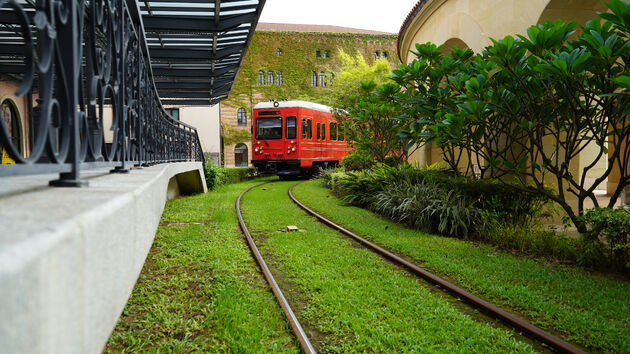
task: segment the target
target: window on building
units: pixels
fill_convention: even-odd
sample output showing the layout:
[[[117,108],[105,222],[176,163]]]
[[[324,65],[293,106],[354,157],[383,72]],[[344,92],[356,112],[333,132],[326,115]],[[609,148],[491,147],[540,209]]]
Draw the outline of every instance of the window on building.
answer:
[[[296,139],[297,135],[297,117],[293,116],[288,116],[290,117],[286,117],[285,122],[285,138],[288,139]]]
[[[246,111],[245,109],[241,107],[242,108],[238,108],[237,113],[237,123],[239,126],[243,126],[247,125],[247,120]]]
[[[312,138],[312,121],[313,120],[309,119],[307,121],[307,137],[310,141]]]
[[[330,53],[327,49],[326,51],[325,49],[323,57],[325,58],[329,58],[330,57]]]
[[[319,77],[319,82],[321,87],[325,87],[326,85],[325,76],[324,72],[320,72]]]
[[[312,85],[313,87],[317,87],[317,73],[315,72],[313,72],[312,77]]]
[[[340,141],[344,141],[345,139],[344,128],[343,124],[339,124],[338,129],[338,140]]]
[[[260,86],[266,85],[265,84],[265,76],[263,70],[259,71],[258,84]]]
[[[240,143],[236,145],[234,149],[235,167],[247,167],[248,165],[248,146],[242,143]]]
[[[321,126],[321,140],[326,140],[326,125],[324,122]]]
[[[321,139],[321,124],[319,123],[317,123],[316,128],[316,139],[319,140]]]
[[[330,75],[330,86],[333,86],[333,82],[335,77],[334,73],[331,72]]]
[[[316,57],[319,58],[321,57],[321,52],[322,51],[318,50],[316,52]]]
[[[278,48],[277,51],[277,56],[280,57],[281,57],[283,53],[282,49]]]
[[[282,86],[283,84],[283,79],[282,72],[278,72],[277,75],[277,84],[278,86]]]
[[[329,132],[331,142],[332,141],[336,141],[337,139],[337,123],[331,122],[329,128]]]
[[[267,84],[269,85],[273,85],[274,83],[274,75],[272,71],[269,71],[267,74]]]
[[[179,109],[180,108],[166,108],[165,111],[176,120],[180,120]]]
[[[22,138],[19,112],[14,102],[10,99],[4,99],[0,105],[0,109],[2,114],[2,119],[7,130],[12,144],[19,153],[23,155],[22,146]],[[13,159],[9,157],[8,153],[0,147],[0,161],[2,164],[11,163],[16,163]]]
[[[381,58],[385,59],[385,58],[389,57],[388,56],[387,52],[383,51],[382,53],[381,51]]]
[[[380,55],[379,51],[375,51],[374,54],[374,59],[378,59]]]

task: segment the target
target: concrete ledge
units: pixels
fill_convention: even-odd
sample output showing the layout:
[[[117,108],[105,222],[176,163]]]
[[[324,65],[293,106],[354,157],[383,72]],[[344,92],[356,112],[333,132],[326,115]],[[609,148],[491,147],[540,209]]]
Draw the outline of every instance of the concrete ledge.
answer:
[[[87,172],[82,175],[91,184],[86,188],[51,188],[46,185],[55,175],[0,178],[0,342],[1,352],[12,353],[100,353],[104,346],[134,286],[153,240],[167,196],[169,181],[174,180],[178,190],[187,193],[207,191],[200,161],[159,165],[132,171],[128,174],[108,174],[105,170]]]

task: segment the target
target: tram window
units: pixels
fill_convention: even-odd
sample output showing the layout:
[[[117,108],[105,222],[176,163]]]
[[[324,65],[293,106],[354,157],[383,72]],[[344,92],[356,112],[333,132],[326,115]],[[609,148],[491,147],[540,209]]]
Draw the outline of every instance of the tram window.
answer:
[[[326,125],[324,122],[321,127],[321,132],[322,140],[326,140]]]
[[[318,122],[316,128],[317,140],[320,140],[321,138],[321,128],[320,130],[321,124],[319,123]]]
[[[308,125],[306,119],[303,118],[302,121],[302,130],[301,137],[302,139],[306,139],[307,135]]]
[[[344,141],[345,139],[344,132],[344,128],[343,124],[339,124],[338,130],[339,128],[338,136],[338,140],[340,141]]]
[[[285,135],[286,139],[296,139],[297,135],[297,117],[293,116],[288,116],[290,117],[286,117],[286,121],[285,126],[286,131]]]
[[[337,139],[337,123],[330,122],[329,130],[330,140],[332,141],[336,141]]]
[[[256,140],[273,140],[282,139],[282,117],[270,117],[260,118],[260,117],[256,119]]]
[[[310,119],[307,120],[308,130],[308,137],[307,137],[310,141],[312,138],[312,120]]]

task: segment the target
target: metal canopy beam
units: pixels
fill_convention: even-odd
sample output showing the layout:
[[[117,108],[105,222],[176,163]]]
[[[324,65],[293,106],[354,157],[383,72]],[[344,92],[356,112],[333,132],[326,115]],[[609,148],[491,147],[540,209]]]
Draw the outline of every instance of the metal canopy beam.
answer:
[[[143,20],[156,88],[164,104],[175,105],[211,105],[227,98],[240,67],[266,0],[181,0],[140,0],[139,7]],[[0,47],[0,52],[12,50]]]

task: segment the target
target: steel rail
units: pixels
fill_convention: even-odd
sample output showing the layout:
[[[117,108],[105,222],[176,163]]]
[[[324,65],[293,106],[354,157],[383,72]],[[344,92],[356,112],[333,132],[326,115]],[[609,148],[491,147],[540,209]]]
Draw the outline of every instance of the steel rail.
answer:
[[[304,182],[300,182],[291,186],[288,191],[289,197],[301,208],[309,214],[313,216],[326,225],[350,237],[385,258],[393,262],[406,268],[411,272],[425,279],[430,282],[440,286],[456,296],[464,299],[470,304],[516,329],[560,352],[569,353],[586,353],[585,351],[541,329],[518,317],[495,306],[418,266],[363,238],[324,217],[306,206],[295,198],[292,192],[293,188]]]
[[[281,307],[286,316],[293,331],[300,343],[302,350],[308,354],[315,354],[316,351],[312,345],[280,288],[259,251],[243,219],[240,207],[240,201],[245,194],[252,189],[268,183],[265,182],[246,189],[239,195],[236,201],[235,206],[237,213],[240,227],[246,237],[250,249],[263,273],[265,278],[269,284]]]

